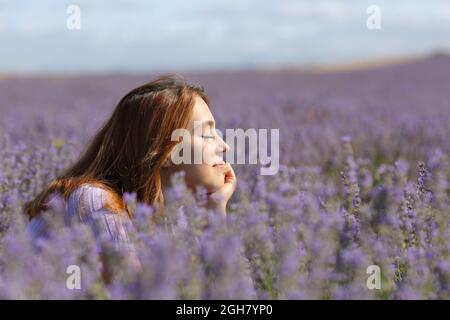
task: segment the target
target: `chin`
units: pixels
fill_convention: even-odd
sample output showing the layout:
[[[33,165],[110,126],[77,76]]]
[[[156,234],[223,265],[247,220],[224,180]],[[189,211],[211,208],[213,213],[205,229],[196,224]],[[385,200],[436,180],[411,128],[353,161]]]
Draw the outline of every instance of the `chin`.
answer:
[[[206,186],[207,191],[209,192],[207,193],[212,193],[217,191],[224,185],[222,184],[223,185],[213,184],[215,185],[210,185]]]
[[[223,179],[214,179],[217,181],[208,181],[210,182],[204,185],[208,192],[214,192],[220,189],[224,184],[224,183]]]
[[[193,189],[199,186],[205,188],[208,193],[214,192],[220,189],[224,184],[224,174],[216,172],[208,168],[209,169],[202,172],[195,172],[195,175],[190,175],[188,180]]]

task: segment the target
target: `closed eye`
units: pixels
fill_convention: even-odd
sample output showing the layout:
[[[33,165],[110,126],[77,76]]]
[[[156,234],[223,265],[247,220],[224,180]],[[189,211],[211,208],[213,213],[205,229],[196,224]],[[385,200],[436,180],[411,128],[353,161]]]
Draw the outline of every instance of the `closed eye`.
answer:
[[[215,137],[212,135],[203,135],[202,137],[205,139],[212,139],[212,141]]]

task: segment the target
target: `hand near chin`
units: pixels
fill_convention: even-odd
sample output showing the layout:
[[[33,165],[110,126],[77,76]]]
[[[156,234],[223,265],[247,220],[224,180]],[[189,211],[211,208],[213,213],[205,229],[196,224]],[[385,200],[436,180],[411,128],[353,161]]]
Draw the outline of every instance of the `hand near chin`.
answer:
[[[218,190],[208,194],[209,206],[214,209],[217,210],[226,216],[226,207],[227,203],[236,189],[237,179],[233,169],[229,163],[227,163],[228,169],[225,174],[224,181],[224,185]]]

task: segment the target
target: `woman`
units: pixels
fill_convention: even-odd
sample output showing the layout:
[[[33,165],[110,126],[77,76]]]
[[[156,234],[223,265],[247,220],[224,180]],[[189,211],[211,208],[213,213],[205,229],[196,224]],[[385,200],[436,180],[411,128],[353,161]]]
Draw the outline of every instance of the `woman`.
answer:
[[[229,147],[216,132],[214,118],[209,108],[210,101],[201,86],[189,84],[180,77],[170,75],[161,77],[132,90],[121,99],[111,116],[95,136],[82,156],[73,166],[47,186],[36,198],[25,205],[25,211],[31,219],[30,229],[33,235],[38,236],[45,232],[44,220],[39,217],[40,212],[48,209],[53,195],[61,195],[66,202],[66,214],[88,223],[100,221],[100,225],[116,244],[129,244],[127,229],[132,226],[132,218],[128,211],[123,198],[124,193],[136,193],[137,201],[152,205],[157,204],[164,207],[164,190],[170,187],[171,176],[176,172],[184,171],[186,184],[194,193],[200,186],[208,191],[209,206],[216,212],[226,215],[226,205],[236,187],[236,177],[231,166],[222,160],[224,153],[228,151]],[[190,134],[189,146],[194,150],[202,150],[202,155],[214,160],[196,164],[190,163],[175,164],[171,159],[179,141],[172,141],[172,133],[178,129],[186,129]],[[201,124],[201,130],[196,129],[197,124]]]

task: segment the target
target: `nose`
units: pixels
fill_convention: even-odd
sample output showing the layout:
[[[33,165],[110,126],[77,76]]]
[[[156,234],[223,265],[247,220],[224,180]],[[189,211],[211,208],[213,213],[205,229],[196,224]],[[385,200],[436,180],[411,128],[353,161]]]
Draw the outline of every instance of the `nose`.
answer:
[[[230,150],[230,146],[220,137],[219,138],[219,145],[218,149],[220,153],[225,153],[229,151]]]

